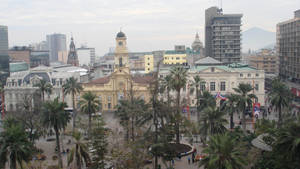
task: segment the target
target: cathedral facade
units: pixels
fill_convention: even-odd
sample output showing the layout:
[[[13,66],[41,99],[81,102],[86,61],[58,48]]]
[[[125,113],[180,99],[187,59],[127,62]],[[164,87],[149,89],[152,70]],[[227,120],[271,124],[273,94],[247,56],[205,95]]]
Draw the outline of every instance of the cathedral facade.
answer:
[[[114,110],[121,99],[126,99],[129,95],[133,95],[134,97],[144,99],[147,103],[151,97],[150,89],[150,85],[152,81],[152,76],[138,75],[132,75],[129,66],[129,60],[127,46],[127,37],[121,30],[116,37],[116,46],[114,60],[115,61],[114,66],[115,68],[113,73],[108,76],[96,79],[88,83],[83,84],[84,91],[82,93],[90,91],[97,96],[101,104],[102,111],[110,111]]]

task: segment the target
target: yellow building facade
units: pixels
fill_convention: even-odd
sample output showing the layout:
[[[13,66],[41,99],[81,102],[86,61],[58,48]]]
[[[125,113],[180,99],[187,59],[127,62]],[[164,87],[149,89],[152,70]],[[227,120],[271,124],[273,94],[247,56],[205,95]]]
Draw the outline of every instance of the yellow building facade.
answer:
[[[187,54],[178,54],[174,53],[176,54],[164,54],[163,61],[164,64],[182,64],[187,63]]]
[[[83,84],[83,93],[90,91],[97,96],[101,104],[102,111],[114,111],[120,100],[128,98],[132,92],[134,97],[138,97],[145,100],[147,102],[149,102],[151,97],[150,89],[150,85],[152,81],[152,76],[133,76],[130,72],[129,65],[129,61],[127,49],[126,36],[122,31],[117,34],[116,40],[115,63],[115,69],[113,73],[108,76],[96,79],[88,83]]]
[[[145,73],[149,73],[153,71],[154,67],[154,56],[152,55],[146,55],[144,56],[145,62]]]

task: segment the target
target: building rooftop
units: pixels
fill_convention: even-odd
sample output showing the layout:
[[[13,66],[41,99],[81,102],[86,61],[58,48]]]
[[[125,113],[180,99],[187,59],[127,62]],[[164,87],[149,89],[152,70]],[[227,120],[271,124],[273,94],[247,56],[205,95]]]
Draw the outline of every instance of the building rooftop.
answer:
[[[223,64],[223,63],[211,57],[207,57],[200,59],[194,63],[196,64],[194,65],[206,65],[216,64],[220,65],[218,64]]]

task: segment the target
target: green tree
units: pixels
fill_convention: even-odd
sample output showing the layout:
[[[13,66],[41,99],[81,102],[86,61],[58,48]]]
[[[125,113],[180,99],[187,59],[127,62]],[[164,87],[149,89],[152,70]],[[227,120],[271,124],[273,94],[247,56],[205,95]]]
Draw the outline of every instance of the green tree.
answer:
[[[31,143],[28,139],[28,136],[21,124],[15,119],[10,118],[6,120],[5,119],[3,127],[4,131],[0,133],[0,168],[5,168],[5,165],[8,161],[10,169],[17,169],[18,164],[21,169],[23,168],[23,161],[28,162],[29,162],[32,154],[32,151],[33,147]]]
[[[180,138],[179,140],[180,134],[180,122],[182,118],[181,117],[181,108],[182,110],[181,103],[181,97],[180,91],[186,86],[187,82],[187,69],[186,69],[182,67],[173,67],[170,72],[171,77],[172,81],[171,85],[172,89],[176,91],[177,94],[176,99],[176,113],[174,117],[175,117],[175,123],[176,139],[176,143],[180,143]]]
[[[195,89],[196,94],[197,104],[196,102],[197,114],[197,120],[199,123],[200,119],[200,104],[201,88],[200,90],[201,83],[205,82],[199,77],[201,76],[197,75],[194,78],[193,76],[193,81],[191,85],[191,86],[195,88],[192,88],[191,93],[193,93]]]
[[[210,133],[210,135],[224,133],[226,130],[225,124],[227,124],[227,120],[224,117],[225,113],[221,111],[220,110],[219,108],[215,107],[207,107],[202,111],[202,115],[200,121],[202,125],[200,126],[204,129],[201,130],[206,130],[206,133]]]
[[[226,111],[230,116],[230,129],[233,129],[234,128],[234,124],[233,117],[235,112],[236,114],[238,107],[237,109],[238,96],[234,94],[229,94],[231,95],[227,96],[227,100],[224,102],[222,106],[225,112]]]
[[[106,159],[105,157],[108,152],[107,146],[108,146],[107,138],[109,133],[108,129],[104,128],[104,124],[105,125],[102,119],[101,118],[99,122],[97,125],[92,131],[92,140],[91,138],[92,146],[92,160],[91,169],[105,169],[105,165],[106,165],[105,161]]]
[[[238,88],[233,88],[234,90],[237,94],[236,94],[238,98],[237,104],[239,109],[242,113],[242,126],[244,133],[246,130],[246,115],[245,113],[248,106],[249,109],[252,105],[252,99],[258,98],[253,94],[249,93],[249,92],[253,91],[253,89],[250,84],[239,83]]]
[[[200,104],[199,106],[199,110],[197,111],[201,111],[200,112],[204,110],[207,107],[215,107],[216,105],[216,99],[214,97],[209,91],[206,90],[205,89],[199,97]]]
[[[282,123],[282,112],[284,108],[288,108],[289,105],[292,99],[292,95],[290,91],[287,86],[278,79],[276,79],[272,81],[271,90],[269,94],[270,102],[273,107],[275,107],[276,111],[278,111],[278,127],[280,127]]]
[[[82,100],[80,101],[81,111],[87,114],[88,114],[89,121],[88,124],[88,130],[89,136],[90,136],[92,120],[92,114],[96,113],[97,110],[99,110],[100,103],[99,102],[97,99],[97,96],[93,94],[93,93],[89,91],[89,92],[83,94],[82,96]]]
[[[42,78],[39,82],[39,83],[36,84],[35,87],[38,87],[38,90],[41,94],[42,100],[44,103],[44,97],[45,93],[50,94],[52,93],[52,88],[53,88],[51,84],[52,83],[50,83],[43,79]]]
[[[278,135],[275,144],[275,151],[277,152],[283,156],[287,159],[289,159],[293,161],[295,161],[299,168],[300,162],[300,133],[299,135],[300,128],[300,124],[298,123],[292,123],[286,127],[279,129]]]
[[[117,116],[120,120],[120,124],[125,128],[126,132],[126,133],[125,137],[128,142],[130,136],[132,142],[135,140],[135,128],[141,126],[141,125],[146,123],[150,119],[149,117],[145,118],[145,113],[148,112],[149,106],[150,105],[146,104],[144,100],[137,98],[133,98],[129,100],[120,100],[118,107],[117,105],[117,109],[115,112]]]
[[[61,129],[62,130],[65,129],[65,128],[70,120],[70,114],[63,109],[66,107],[66,104],[62,102],[59,101],[58,98],[57,98],[52,101],[48,101],[44,103],[43,108],[42,122],[45,127],[48,128],[53,128],[55,132],[56,138],[56,142],[58,159],[58,166],[61,168],[63,168],[63,163],[61,155],[60,140],[59,138]]]
[[[210,137],[210,139],[208,143],[208,147],[206,147],[202,152],[208,155],[200,162],[200,166],[203,166],[208,169],[238,169],[243,168],[246,164],[246,160],[242,153],[241,152],[239,145],[238,147],[238,142],[234,139],[227,133],[223,134],[218,134]]]
[[[77,106],[75,106],[75,95],[80,93],[83,89],[80,83],[76,81],[78,80],[73,77],[70,77],[63,86],[63,90],[65,95],[70,94],[71,94],[72,98],[73,114],[73,132],[75,131],[76,123],[77,110]]]
[[[76,131],[73,133],[73,137],[75,140],[75,147],[73,147],[68,155],[68,166],[75,160],[77,169],[81,169],[84,164],[85,164],[86,167],[89,166],[90,162],[90,158],[87,146],[83,143],[81,133]]]

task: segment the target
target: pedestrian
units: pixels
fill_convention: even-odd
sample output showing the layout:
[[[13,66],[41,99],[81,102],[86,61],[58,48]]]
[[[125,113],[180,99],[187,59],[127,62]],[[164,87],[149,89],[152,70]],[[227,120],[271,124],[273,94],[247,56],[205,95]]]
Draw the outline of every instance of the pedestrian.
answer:
[[[195,157],[192,158],[192,163],[196,162],[195,161]]]
[[[172,166],[174,166],[174,159],[171,160]]]
[[[188,159],[188,164],[190,164],[191,160],[189,156]]]

